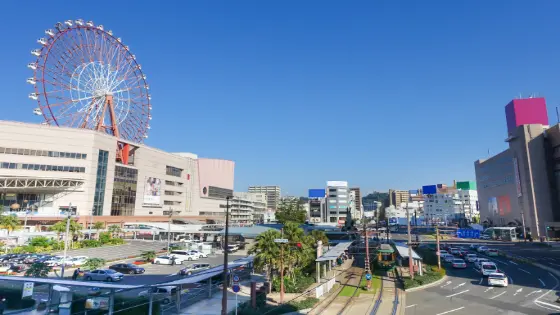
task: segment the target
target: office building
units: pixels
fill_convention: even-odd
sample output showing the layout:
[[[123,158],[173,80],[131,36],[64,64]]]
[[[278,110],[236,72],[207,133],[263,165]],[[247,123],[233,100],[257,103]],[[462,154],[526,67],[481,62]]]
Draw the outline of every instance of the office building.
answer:
[[[348,183],[345,181],[328,181],[326,191],[326,215],[323,222],[340,225],[344,224],[346,217],[347,210],[349,206],[349,194]]]
[[[410,195],[409,191],[405,190],[399,190],[389,189],[389,205],[397,206],[404,202],[408,202],[410,197]]]
[[[230,201],[230,222],[235,225],[256,224],[264,223],[267,209],[266,199],[266,195],[262,193],[234,192],[233,197]]]
[[[355,196],[354,200],[355,204],[355,208],[356,208],[358,212],[363,211],[362,208],[362,198],[361,194],[360,189],[359,187],[353,187],[355,188],[350,188],[350,191],[354,192],[354,196]]]
[[[308,218],[310,223],[317,223],[326,222],[326,218],[325,221],[322,219],[326,217],[326,210],[325,203],[326,189],[308,189],[309,207],[309,216]]]
[[[263,193],[266,195],[267,203],[267,208],[271,210],[276,211],[277,210],[281,200],[281,190],[279,186],[250,186],[248,190],[248,192],[259,193]]]

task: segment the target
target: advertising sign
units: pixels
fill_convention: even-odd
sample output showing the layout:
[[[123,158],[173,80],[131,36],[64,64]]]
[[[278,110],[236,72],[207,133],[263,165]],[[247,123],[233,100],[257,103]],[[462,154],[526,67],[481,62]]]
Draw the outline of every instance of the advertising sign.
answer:
[[[147,177],[145,182],[143,202],[144,205],[161,206],[161,180],[157,178]]]
[[[435,185],[426,185],[428,186],[423,186],[422,189],[423,194],[437,194],[437,186]]]
[[[398,218],[394,217],[390,217],[392,218],[389,218],[389,224],[397,224],[398,222]]]
[[[469,229],[458,229],[457,232],[457,237],[460,238],[471,238],[478,239],[480,236],[480,232],[479,230]]]
[[[500,216],[503,216],[511,213],[511,204],[510,199],[508,195],[502,195],[504,196],[499,196],[497,199],[497,205]]]
[[[109,308],[109,297],[91,297],[86,300],[85,307],[86,309],[99,310],[108,310]]]
[[[348,182],[344,181],[327,181],[327,186],[334,187],[348,187]]]
[[[414,197],[418,195],[418,190],[409,190],[409,195],[412,197]]]
[[[309,189],[308,192],[308,197],[311,198],[324,198],[326,194],[326,190],[324,189]]]
[[[488,209],[490,214],[493,215],[497,215],[498,213],[498,207],[497,198],[495,197],[490,197],[488,201]]]
[[[29,297],[33,295],[34,282],[24,282],[22,294],[22,298]]]
[[[520,178],[519,167],[517,158],[514,157],[513,159],[513,163],[514,169],[515,179],[517,191],[517,196],[520,197],[522,196],[522,191]]]

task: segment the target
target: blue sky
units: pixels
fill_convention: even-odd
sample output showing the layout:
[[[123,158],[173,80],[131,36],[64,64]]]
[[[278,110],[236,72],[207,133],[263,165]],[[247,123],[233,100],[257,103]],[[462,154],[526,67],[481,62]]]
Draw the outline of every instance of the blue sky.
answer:
[[[0,51],[1,119],[40,122],[31,114],[35,104],[26,97],[31,90],[24,80],[31,75],[25,65],[32,60],[29,50],[36,47],[35,41],[58,21],[81,18],[105,25],[130,46],[148,77],[153,98],[153,117],[148,145],[168,151],[194,152],[201,156],[231,159],[236,162],[235,190],[242,191],[252,184],[281,185],[284,194],[305,195],[307,188],[322,188],[327,180],[346,180],[363,190],[412,189],[428,184],[475,179],[473,161],[505,149],[506,126],[503,106],[515,96],[536,93],[547,98],[551,124],[556,123],[555,107],[560,103],[559,20],[560,1],[464,1],[225,1],[93,1],[16,1],[5,1],[0,4],[0,19],[3,23],[3,47]]]

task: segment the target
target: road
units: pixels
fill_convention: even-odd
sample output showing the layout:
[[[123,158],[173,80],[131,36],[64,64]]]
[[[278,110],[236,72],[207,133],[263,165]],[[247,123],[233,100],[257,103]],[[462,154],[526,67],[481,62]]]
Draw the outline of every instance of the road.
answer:
[[[547,271],[531,265],[512,261],[503,257],[493,258],[479,255],[493,260],[497,265],[499,269],[505,272],[510,280],[510,285],[505,288],[489,287],[483,277],[469,264],[467,269],[457,270],[448,266],[448,279],[440,285],[419,291],[407,293],[406,315],[438,315],[451,314],[455,315],[466,314],[504,314],[547,314],[560,312],[560,305],[556,303],[556,291],[560,286],[558,278]],[[506,250],[517,250],[514,245],[498,244],[492,247],[502,247]]]

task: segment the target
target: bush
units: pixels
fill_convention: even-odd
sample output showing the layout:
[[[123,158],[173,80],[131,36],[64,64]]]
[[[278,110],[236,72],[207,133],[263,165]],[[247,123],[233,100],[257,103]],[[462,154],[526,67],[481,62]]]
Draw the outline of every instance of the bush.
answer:
[[[96,247],[100,247],[102,244],[97,240],[89,239],[91,240],[85,240],[81,241],[82,247],[89,248]]]
[[[284,293],[299,293],[303,292],[316,281],[314,278],[307,275],[297,275],[292,279],[287,278],[289,277],[284,277]],[[272,287],[274,291],[279,292],[280,290],[280,277],[275,277],[272,282]]]
[[[404,278],[404,286],[405,290],[415,287],[420,286],[434,282],[441,279],[445,276],[446,272],[444,268],[442,268],[439,271],[437,266],[427,266],[426,271],[422,276],[416,274],[413,281],[408,277]]]
[[[40,236],[39,236],[31,239],[31,240],[29,243],[30,246],[39,247],[46,247],[52,244],[52,240],[46,237]]]
[[[111,234],[108,232],[102,232],[100,233],[99,234],[99,241],[101,244],[105,244],[110,242],[111,238]]]
[[[87,270],[94,270],[99,268],[105,265],[106,261],[104,259],[96,258],[90,258],[86,260],[87,261],[83,264],[83,268]]]
[[[119,238],[114,238],[110,239],[107,243],[107,244],[114,245],[121,245],[125,243],[125,241],[123,239]]]
[[[25,276],[30,277],[43,278],[48,277],[48,274],[52,268],[43,263],[40,263],[36,262],[31,265],[25,272]]]

